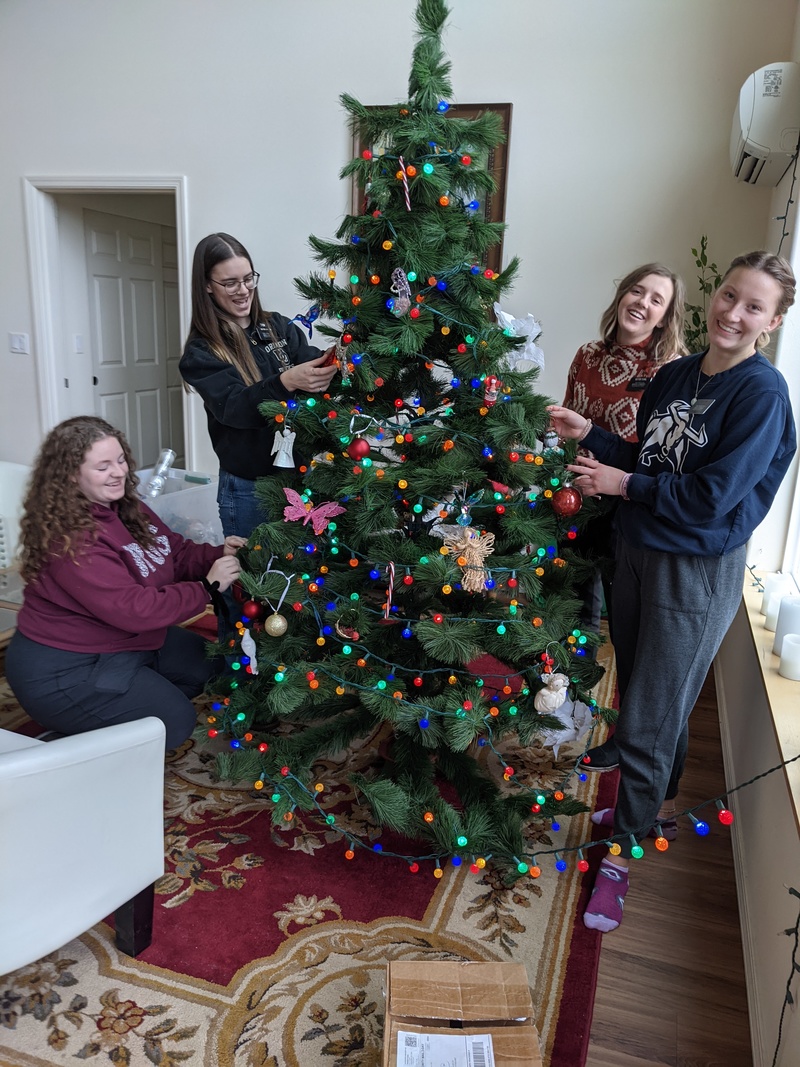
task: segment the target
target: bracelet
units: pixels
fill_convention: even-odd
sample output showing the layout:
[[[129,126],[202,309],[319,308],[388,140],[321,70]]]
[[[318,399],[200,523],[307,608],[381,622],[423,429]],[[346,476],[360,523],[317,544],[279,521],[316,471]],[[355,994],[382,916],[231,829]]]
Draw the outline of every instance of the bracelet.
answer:
[[[619,484],[619,493],[623,500],[629,500],[628,492],[627,491],[629,482],[632,476],[631,472],[623,475]]]
[[[587,418],[586,421],[586,425],[581,433],[577,438],[577,442],[582,442],[589,433],[593,427],[592,421]]]

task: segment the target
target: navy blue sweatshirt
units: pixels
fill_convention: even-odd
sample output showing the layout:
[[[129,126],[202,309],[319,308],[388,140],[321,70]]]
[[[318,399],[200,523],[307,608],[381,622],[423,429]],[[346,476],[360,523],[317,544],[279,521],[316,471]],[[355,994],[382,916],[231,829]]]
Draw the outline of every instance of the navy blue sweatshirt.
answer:
[[[601,462],[633,473],[626,488],[630,500],[622,502],[616,515],[619,534],[633,547],[685,555],[720,556],[744,544],[767,513],[796,450],[795,426],[786,382],[778,370],[759,352],[710,378],[699,371],[704,352],[666,364],[645,388],[637,416],[638,442],[627,442],[603,429],[593,427],[581,443]]]

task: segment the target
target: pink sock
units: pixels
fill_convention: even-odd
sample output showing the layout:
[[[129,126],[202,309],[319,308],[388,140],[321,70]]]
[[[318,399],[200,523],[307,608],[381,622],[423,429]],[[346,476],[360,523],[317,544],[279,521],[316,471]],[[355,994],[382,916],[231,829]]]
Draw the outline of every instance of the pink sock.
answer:
[[[609,932],[617,928],[622,920],[624,901],[628,888],[628,870],[605,859],[601,863],[597,875],[594,888],[583,917],[584,926],[604,932]]]

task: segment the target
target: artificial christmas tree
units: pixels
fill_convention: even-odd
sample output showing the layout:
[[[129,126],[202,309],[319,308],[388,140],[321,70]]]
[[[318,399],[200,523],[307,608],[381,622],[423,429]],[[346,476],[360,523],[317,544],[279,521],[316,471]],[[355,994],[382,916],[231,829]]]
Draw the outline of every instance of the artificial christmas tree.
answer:
[[[419,842],[405,859],[482,863],[489,856],[515,876],[534,865],[525,837],[526,823],[584,810],[561,789],[542,792],[535,782],[516,782],[514,768],[503,764],[504,791],[481,770],[476,755],[488,745],[502,764],[498,740],[512,732],[526,745],[545,730],[552,738],[565,728],[564,701],[593,704],[589,692],[602,673],[590,654],[600,638],[577,630],[573,585],[588,573],[573,548],[593,503],[582,504],[565,468],[575,449],[548,436],[547,399],[533,392],[536,371],[513,371],[516,337],[496,323],[491,308],[513,282],[517,261],[498,274],[484,266],[486,250],[498,241],[502,228],[480,218],[480,198],[493,181],[476,157],[500,137],[497,116],[489,111],[474,121],[448,117],[449,65],[442,52],[441,33],[448,10],[441,0],[420,0],[416,13],[418,32],[407,101],[394,107],[366,108],[348,96],[342,99],[365,149],[341,173],[364,189],[363,212],[345,217],[334,242],[310,239],[317,258],[329,268],[296,283],[313,307],[301,321],[335,338],[340,370],[328,394],[261,406],[285,443],[286,479],[264,479],[257,488],[270,521],[259,527],[242,553],[242,585],[249,597],[231,644],[236,657],[232,679],[221,682],[209,733],[228,736],[231,749],[218,759],[221,776],[252,781],[271,803],[273,820],[291,824],[296,812],[315,812],[345,837],[349,856],[359,844],[341,817],[322,807],[314,761],[366,737],[381,738],[374,773],[354,782],[380,824]],[[565,674],[569,686],[545,686],[553,672]]]

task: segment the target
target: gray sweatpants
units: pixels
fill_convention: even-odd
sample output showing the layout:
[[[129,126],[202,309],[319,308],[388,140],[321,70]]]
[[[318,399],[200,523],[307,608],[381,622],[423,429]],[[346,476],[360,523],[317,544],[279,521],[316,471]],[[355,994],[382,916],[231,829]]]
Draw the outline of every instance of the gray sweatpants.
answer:
[[[615,738],[619,749],[620,779],[613,834],[631,834],[643,838],[655,821],[671,780],[677,784],[685,757],[688,720],[713,660],[741,602],[746,550],[745,545],[719,557],[687,556],[632,548],[619,538],[613,590],[616,656],[622,702]],[[630,856],[631,841],[620,841],[623,857]]]

